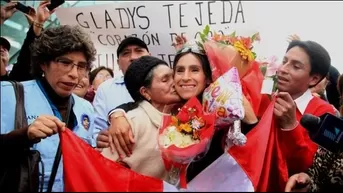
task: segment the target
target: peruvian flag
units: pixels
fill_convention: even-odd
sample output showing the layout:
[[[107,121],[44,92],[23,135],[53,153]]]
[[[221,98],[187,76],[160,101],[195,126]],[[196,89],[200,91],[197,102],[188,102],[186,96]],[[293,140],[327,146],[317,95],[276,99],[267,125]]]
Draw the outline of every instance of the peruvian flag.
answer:
[[[273,101],[265,112],[259,123],[247,136],[248,139],[246,145],[241,147],[236,146],[232,147],[191,181],[187,186],[187,190],[182,191],[207,191],[211,192],[215,191],[248,192],[271,192],[269,191],[283,192],[288,178],[287,166],[281,153],[277,136],[279,130],[274,125],[273,113],[274,103]],[[147,192],[164,192],[168,191],[177,192],[177,188],[161,180],[141,175],[123,166],[104,157],[98,152],[78,137],[71,130],[66,129],[61,135],[61,141],[63,157],[65,191],[70,192],[134,192],[138,191]]]
[[[178,191],[175,187],[161,180],[146,176],[141,175],[115,162],[104,157],[98,152],[77,136],[70,130],[68,128],[60,134],[61,138],[63,161],[64,177],[65,191],[68,192],[142,192],[173,192]]]
[[[279,192],[283,192],[286,183],[288,179],[288,174],[287,167],[281,152],[278,139],[278,133],[279,129],[274,126],[274,120],[273,116],[274,102],[272,102],[266,110],[258,125],[247,134],[247,142],[245,146],[235,146],[231,148],[197,176],[188,184],[188,188],[194,191],[225,191],[236,192],[240,191],[247,192],[269,192],[274,191]]]

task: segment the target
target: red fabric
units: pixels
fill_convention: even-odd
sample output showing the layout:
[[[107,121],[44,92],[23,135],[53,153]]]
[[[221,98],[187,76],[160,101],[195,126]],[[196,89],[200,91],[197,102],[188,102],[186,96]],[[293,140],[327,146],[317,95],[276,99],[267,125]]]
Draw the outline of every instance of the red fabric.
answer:
[[[262,94],[261,96],[261,100],[258,112],[256,115],[258,116],[256,117],[262,117],[267,108],[271,102],[271,98],[270,96],[266,94]]]
[[[273,111],[275,102],[272,101],[264,113],[264,114],[256,127],[247,134],[247,142],[245,146],[235,146],[229,149],[229,153],[237,162],[249,177],[257,192],[284,191],[285,185],[288,179],[288,176],[297,173],[306,171],[312,164],[314,155],[317,149],[317,145],[312,142],[306,130],[300,125],[295,129],[291,131],[283,131],[275,125]],[[314,97],[309,103],[304,113],[308,113],[319,116],[327,112],[334,113],[332,106],[319,98]],[[299,111],[297,113],[297,120],[300,121],[301,115]]]
[[[237,162],[245,172],[254,186],[256,192],[284,191],[284,188],[288,178],[287,166],[280,148],[280,143],[277,136],[279,131],[275,126],[273,112],[275,102],[272,102],[268,107],[264,115],[257,126],[247,134],[247,142],[245,146],[234,146],[230,148],[228,152]]]
[[[95,92],[94,89],[89,89],[84,97],[84,99],[90,102],[91,104],[93,101],[95,96]]]
[[[140,191],[159,192],[163,191],[163,181],[150,177],[141,175],[131,170],[124,167],[118,163],[112,161],[104,157],[80,138],[67,128],[65,131],[60,134],[61,138],[63,161],[65,191],[68,192],[135,192]]]
[[[280,133],[281,147],[286,159],[290,175],[297,173],[306,171],[313,163],[313,159],[318,147],[310,138],[306,129],[299,124],[298,127],[291,131],[281,131]],[[313,97],[305,110],[304,114],[312,114],[316,116],[320,116],[327,112],[329,113],[336,114],[332,106],[318,97]],[[302,116],[301,113],[297,110],[297,120],[299,123]]]
[[[262,73],[260,69],[259,68],[259,64],[255,61],[251,64],[251,68],[248,71],[241,79],[242,90],[244,95],[250,103],[251,104],[255,114],[256,115],[258,114],[260,107],[262,96],[261,92],[263,80],[264,78]]]

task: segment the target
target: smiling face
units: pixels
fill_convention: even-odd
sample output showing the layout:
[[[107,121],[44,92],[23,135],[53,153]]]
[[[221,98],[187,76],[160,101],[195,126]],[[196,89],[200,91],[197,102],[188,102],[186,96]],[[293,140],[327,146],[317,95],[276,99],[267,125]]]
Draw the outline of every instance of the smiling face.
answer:
[[[86,68],[87,62],[85,55],[81,52],[71,52],[73,53],[66,54],[57,58],[49,64],[41,64],[41,68],[44,73],[45,77],[49,84],[56,93],[57,94],[62,97],[66,97],[70,96],[83,77],[85,77],[85,74],[80,74],[80,70],[74,64],[69,71],[70,62]]]
[[[89,78],[90,77],[86,76],[84,77],[83,77],[79,83],[75,88],[73,92],[75,94],[82,98],[85,96],[88,90],[90,85],[89,82]]]
[[[108,72],[109,71],[105,69],[100,71],[99,71],[95,77],[92,83],[92,85],[95,91],[96,91],[100,84],[104,82],[109,79],[113,78],[112,75]]]
[[[175,66],[174,80],[175,84],[175,89],[182,99],[187,100],[194,96],[197,96],[203,92],[207,85],[208,80],[207,79],[200,61],[194,54],[190,53],[183,55],[177,62]]]

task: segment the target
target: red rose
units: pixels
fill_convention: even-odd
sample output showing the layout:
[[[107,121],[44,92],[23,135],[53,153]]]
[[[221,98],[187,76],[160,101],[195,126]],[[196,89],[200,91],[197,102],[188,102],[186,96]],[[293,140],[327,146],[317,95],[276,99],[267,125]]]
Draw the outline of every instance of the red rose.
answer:
[[[188,114],[184,112],[181,112],[177,115],[179,116],[177,116],[181,123],[185,123],[189,121],[189,115]]]

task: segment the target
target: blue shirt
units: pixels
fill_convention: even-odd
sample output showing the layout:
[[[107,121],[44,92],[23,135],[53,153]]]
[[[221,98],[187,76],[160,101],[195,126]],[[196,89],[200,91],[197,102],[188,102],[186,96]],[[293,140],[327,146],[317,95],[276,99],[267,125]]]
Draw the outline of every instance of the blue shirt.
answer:
[[[35,79],[31,81],[22,82],[24,89],[24,102],[28,125],[34,122],[37,117],[41,115],[55,115],[61,119],[59,112],[55,112],[55,107],[50,103],[50,99],[46,97],[45,91]],[[73,110],[76,120],[74,128],[72,128],[74,133],[78,136],[83,139],[91,145],[95,145],[92,135],[94,127],[94,111],[92,105],[87,101],[73,94],[74,103]],[[11,83],[4,81],[0,82],[1,88],[0,100],[1,107],[1,117],[0,122],[1,134],[6,134],[10,132],[14,129],[16,99],[13,87]],[[32,149],[38,150],[40,152],[42,161],[44,165],[44,173],[42,167],[39,168],[40,180],[44,175],[43,191],[45,192],[47,188],[59,141],[59,135],[56,134],[44,139],[33,145]],[[52,191],[55,192],[64,192],[63,169],[63,154],[58,168]]]
[[[119,105],[130,102],[133,102],[133,100],[127,89],[125,85],[123,76],[114,78],[108,80],[101,84],[98,88],[94,99],[93,104],[95,111],[95,126],[93,134],[93,138],[95,139],[100,131],[108,128],[107,119],[108,113]]]

